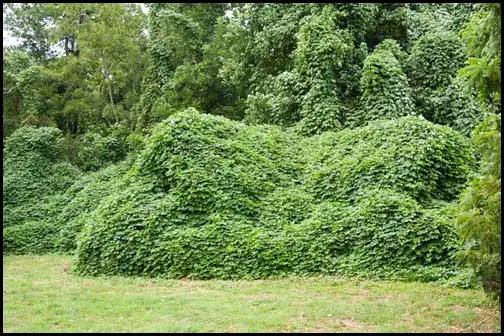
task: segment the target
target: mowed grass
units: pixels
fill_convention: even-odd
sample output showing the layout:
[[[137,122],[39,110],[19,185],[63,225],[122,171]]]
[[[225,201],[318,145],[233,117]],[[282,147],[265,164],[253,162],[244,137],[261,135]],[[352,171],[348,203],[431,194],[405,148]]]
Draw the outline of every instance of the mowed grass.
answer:
[[[3,256],[3,332],[10,332],[500,332],[500,312],[488,302],[481,290],[466,290],[445,288],[429,284],[382,281],[361,281],[336,277],[292,278],[278,280],[234,281],[211,280],[207,281],[151,279],[116,277],[101,278],[83,277],[66,272],[64,267],[72,261],[70,256]]]

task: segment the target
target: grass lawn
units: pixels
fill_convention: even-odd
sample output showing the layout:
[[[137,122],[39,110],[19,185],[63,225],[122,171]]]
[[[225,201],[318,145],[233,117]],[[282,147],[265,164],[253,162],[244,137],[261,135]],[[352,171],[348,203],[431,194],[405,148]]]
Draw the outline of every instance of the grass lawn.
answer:
[[[235,281],[212,280],[208,281],[166,280],[116,277],[102,278],[81,277],[64,271],[64,267],[72,260],[67,256],[3,256],[3,332],[269,332],[500,332],[500,312],[488,303],[481,290],[465,290],[445,288],[429,284],[380,281],[360,281],[335,277],[293,278],[277,280]]]

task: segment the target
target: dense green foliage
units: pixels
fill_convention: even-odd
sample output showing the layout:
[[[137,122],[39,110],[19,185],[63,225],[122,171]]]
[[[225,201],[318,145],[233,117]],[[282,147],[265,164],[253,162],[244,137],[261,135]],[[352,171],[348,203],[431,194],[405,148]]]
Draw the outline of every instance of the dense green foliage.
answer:
[[[457,70],[461,69],[466,57],[464,53],[462,41],[454,32],[437,30],[423,34],[414,44],[405,66],[408,72],[414,94],[415,103],[417,111],[427,119],[433,122],[450,126],[468,136],[478,123],[481,113],[476,103],[475,96],[460,84],[460,79],[456,78]]]
[[[475,129],[474,140],[481,155],[481,170],[474,178],[469,187],[462,196],[458,218],[458,222],[460,229],[461,237],[465,244],[460,256],[476,270],[476,275],[481,278],[485,291],[496,299],[500,300],[501,288],[501,184],[501,121],[500,116],[490,115]]]
[[[313,15],[308,18],[307,22],[301,25],[297,36],[298,40],[297,47],[294,53],[295,64],[300,74],[300,79],[306,81],[308,92],[302,97],[300,113],[302,119],[301,130],[302,134],[309,134],[320,133],[327,130],[341,130],[344,116],[339,97],[337,93],[339,88],[335,79],[340,75],[350,56],[353,49],[351,37],[347,30],[339,29],[335,21],[336,14],[333,7],[324,7],[320,15]]]
[[[61,159],[61,133],[58,129],[42,127],[37,129],[32,127],[24,127],[17,130],[6,140],[4,152],[3,169],[4,174],[3,185],[3,198],[4,226],[19,225],[27,221],[38,220],[44,220],[51,216],[51,212],[56,205],[51,205],[51,197],[67,189],[80,174],[78,170]]]
[[[70,141],[87,132],[98,133],[105,136],[120,125],[129,131],[135,128],[137,117],[133,108],[140,94],[145,44],[142,32],[144,23],[143,14],[136,5],[110,4],[8,4],[9,11],[5,21],[15,36],[21,37],[23,44],[18,48],[4,50],[4,138],[23,125],[59,127]],[[66,148],[67,155],[72,155],[72,149]],[[72,140],[68,147],[74,146]]]
[[[135,107],[139,112],[139,120],[138,129],[162,120],[179,109],[190,106],[203,109],[218,114],[218,110],[232,101],[232,88],[229,94],[221,91],[227,91],[227,86],[221,83],[218,77],[220,53],[226,52],[222,45],[229,37],[222,36],[225,23],[221,20],[215,28],[217,18],[222,17],[226,8],[226,4],[167,4],[159,3],[150,5],[149,20],[149,30],[150,38],[147,43],[147,53],[148,57],[146,73],[143,84],[145,87],[139,101]]]
[[[110,185],[125,168],[126,162],[118,166],[113,165],[91,174],[83,174],[76,168],[61,159],[62,135],[58,129],[45,127],[40,128],[24,127],[15,131],[6,141],[4,153],[3,217],[4,221],[3,244],[4,252],[13,253],[39,253],[58,250],[69,251],[75,248],[75,236],[80,230],[88,212],[93,211],[103,197],[111,191]]]
[[[27,4],[4,4],[5,25],[21,42],[20,46],[4,48],[3,75],[4,185],[3,189],[4,253],[76,252],[77,270],[86,274],[118,274],[205,278],[269,277],[290,274],[358,274],[375,277],[445,281],[465,287],[472,280],[459,261],[471,266],[490,294],[500,291],[500,229],[495,229],[500,217],[500,154],[500,119],[489,115],[500,115],[500,5],[459,4],[228,4],[155,3],[146,5],[147,14],[136,4]]]
[[[307,169],[310,175],[309,183],[318,199],[339,200],[351,199],[363,189],[372,188],[394,189],[407,194],[421,204],[428,204],[434,200],[450,201],[456,198],[465,182],[465,178],[474,166],[475,161],[467,140],[451,129],[432,124],[415,117],[407,117],[385,122],[375,122],[366,127],[321,135],[321,139],[313,138],[303,146],[307,150],[302,156],[309,159]],[[319,146],[321,151],[315,150]],[[321,145],[316,144],[319,140]]]
[[[467,42],[466,51],[469,56],[466,66],[460,71],[461,75],[469,79],[472,88],[476,89],[479,97],[484,103],[489,105],[495,110],[500,110],[501,72],[501,8],[500,4],[486,4],[481,6],[477,12],[472,16],[467,24],[462,31],[462,37]]]
[[[501,157],[500,70],[500,60],[501,18],[500,5],[494,4],[487,4],[480,7],[462,32],[463,37],[468,41],[467,50],[470,57],[465,67],[459,71],[462,76],[468,79],[470,88],[475,88],[482,106],[488,113],[480,124],[473,132],[473,141],[481,156],[480,169],[471,182],[467,190],[462,194],[457,221],[464,248],[460,254],[461,259],[467,264],[473,267],[478,278],[482,281],[485,292],[500,303],[501,297]]]
[[[76,246],[76,236],[80,232],[90,213],[94,211],[103,198],[111,194],[114,190],[114,185],[118,183],[117,177],[124,173],[129,166],[126,161],[116,165],[110,165],[97,172],[85,175],[76,181],[59,197],[60,203],[60,211],[54,219],[54,226],[58,227],[57,235],[55,235],[53,243],[56,251],[69,252],[75,250]]]
[[[415,111],[407,78],[401,67],[400,60],[405,57],[396,41],[387,39],[378,45],[373,52],[365,60],[361,80],[362,94],[360,102],[360,113],[354,118],[354,125],[365,125],[368,121],[383,119],[394,119],[408,115],[414,115]]]
[[[433,280],[455,274],[453,255],[457,246],[457,236],[446,215],[433,208],[433,203],[456,199],[474,160],[467,140],[452,130],[412,117],[338,133],[326,133],[319,137],[302,139],[269,126],[252,127],[222,118],[187,111],[172,116],[157,126],[133,168],[110,198],[103,200],[87,222],[78,243],[76,270],[86,274],[114,274],[204,278],[264,277],[291,274],[362,274],[386,277]]]
[[[107,136],[119,124],[128,131],[146,132],[157,122],[184,108],[193,107],[205,113],[223,115],[232,119],[243,119],[250,124],[274,124],[294,128],[304,136],[366,124],[371,120],[418,114],[433,122],[448,125],[468,136],[480,118],[480,109],[475,107],[472,95],[450,81],[464,64],[464,42],[457,35],[474,10],[467,4],[232,4],[217,3],[213,4],[148,4],[148,21],[136,6],[85,4],[40,4],[7,5],[11,10],[5,22],[23,42],[21,49],[6,52],[4,60],[4,136],[23,124],[55,126],[70,134],[68,147],[85,132]],[[57,44],[64,46],[64,56],[53,55]],[[476,39],[466,32],[466,39],[474,45]],[[103,35],[109,25],[114,31],[107,30],[107,39],[95,38]],[[416,112],[411,108],[410,95],[415,103]],[[487,33],[494,42],[494,30]],[[389,50],[397,61],[393,60],[385,50]],[[26,51],[21,61],[19,50]],[[385,67],[385,73],[380,73],[379,67]],[[72,160],[83,169],[78,160]]]
[[[31,127],[24,127],[17,130],[6,140],[4,152],[3,171],[3,216],[4,234],[3,247],[5,252],[29,252],[33,253],[49,251],[53,249],[52,244],[48,244],[51,235],[57,232],[57,228],[51,225],[52,218],[58,214],[59,208],[58,195],[66,190],[80,174],[79,170],[61,159],[61,133],[58,129],[43,127],[38,129]]]

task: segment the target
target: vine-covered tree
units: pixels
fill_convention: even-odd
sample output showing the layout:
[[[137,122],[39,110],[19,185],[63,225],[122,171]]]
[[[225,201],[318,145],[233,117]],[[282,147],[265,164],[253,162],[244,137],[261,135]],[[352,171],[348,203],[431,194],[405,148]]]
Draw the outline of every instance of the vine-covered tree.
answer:
[[[463,42],[453,31],[442,31],[437,28],[424,34],[414,43],[409,57],[406,62],[406,67],[412,88],[417,111],[428,120],[440,124],[449,125],[468,136],[481,118],[481,113],[476,104],[474,94],[460,86],[461,79],[457,78],[457,71],[462,68],[466,59]]]
[[[7,137],[15,130],[24,124],[45,125],[49,125],[50,121],[40,110],[41,103],[40,94],[38,90],[39,80],[41,69],[33,58],[27,52],[20,50],[12,50],[4,54],[3,63],[3,138]]]
[[[401,60],[405,58],[404,54],[396,41],[388,39],[380,43],[370,55],[365,59],[361,81],[362,93],[359,112],[351,118],[354,126],[365,126],[369,121],[376,120],[394,119],[409,115],[415,115],[415,109],[407,78],[403,71],[398,58]]]

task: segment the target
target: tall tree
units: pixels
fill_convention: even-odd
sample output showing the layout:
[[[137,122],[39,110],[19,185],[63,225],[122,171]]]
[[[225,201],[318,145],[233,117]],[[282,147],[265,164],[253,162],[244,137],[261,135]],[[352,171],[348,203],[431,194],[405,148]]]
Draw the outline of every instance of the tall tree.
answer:
[[[501,70],[501,4],[487,4],[480,7],[479,11],[474,14],[469,22],[461,32],[462,38],[466,41],[467,45],[466,51],[469,57],[467,64],[460,72],[462,76],[468,78],[470,86],[476,89],[479,94],[480,99],[494,111],[497,112],[500,108]]]
[[[440,124],[448,125],[469,137],[470,133],[481,119],[481,112],[476,103],[474,95],[469,91],[464,89],[463,80],[457,77],[457,71],[462,68],[467,57],[464,53],[464,43],[455,33],[449,30],[443,30],[439,27],[433,30],[426,32],[415,41],[405,65],[414,94],[415,105],[419,113],[429,121]]]
[[[500,77],[500,39],[501,19],[500,4],[489,4],[479,7],[479,11],[472,16],[470,21],[462,32],[462,36],[467,40],[467,52],[470,57],[466,66],[459,72],[462,76],[468,79],[469,87],[477,90],[480,101],[486,112],[483,122],[473,132],[473,140],[481,156],[480,169],[462,196],[459,206],[460,213],[457,219],[461,236],[465,247],[461,254],[462,260],[469,265],[473,267],[478,278],[482,281],[485,292],[500,302],[501,287],[501,133],[500,92],[501,88]]]
[[[363,73],[361,80],[361,84],[363,93],[360,99],[360,107],[358,112],[353,121],[353,126],[365,126],[369,121],[376,120],[394,119],[409,115],[416,115],[411,90],[408,84],[408,80],[402,69],[398,58],[402,59],[406,56],[401,50],[399,44],[394,40],[388,39],[380,43],[364,62]]]
[[[11,31],[13,36],[19,39],[21,44],[21,48],[27,52],[38,61],[43,61],[50,56],[50,50],[49,33],[46,26],[53,21],[52,15],[46,11],[46,4],[42,3],[5,3],[3,7],[5,15],[5,26]]]

